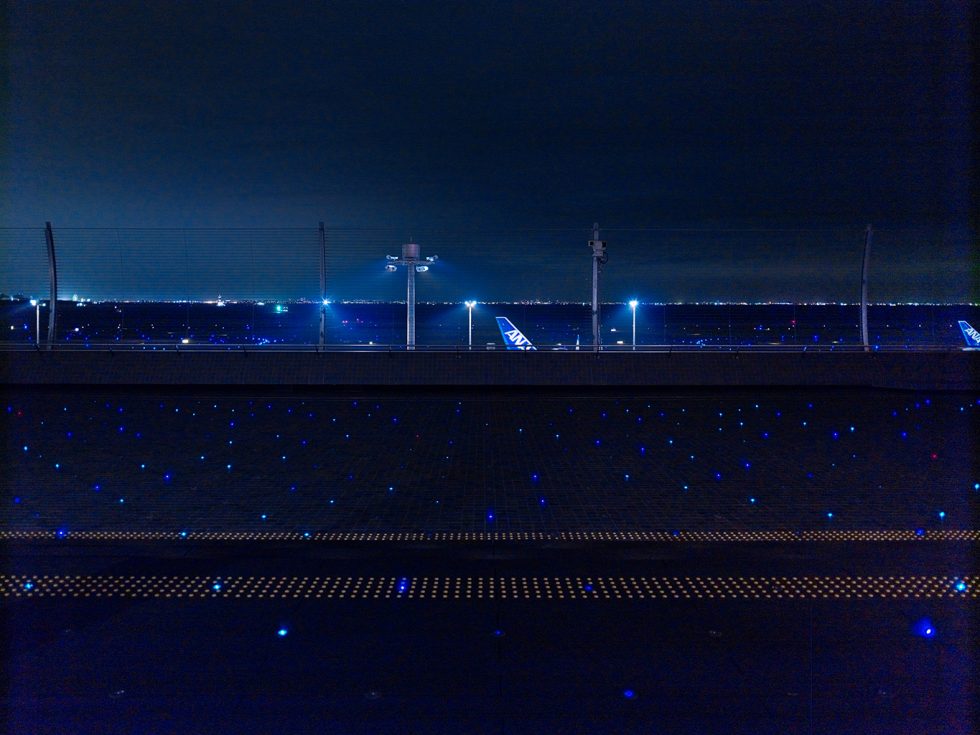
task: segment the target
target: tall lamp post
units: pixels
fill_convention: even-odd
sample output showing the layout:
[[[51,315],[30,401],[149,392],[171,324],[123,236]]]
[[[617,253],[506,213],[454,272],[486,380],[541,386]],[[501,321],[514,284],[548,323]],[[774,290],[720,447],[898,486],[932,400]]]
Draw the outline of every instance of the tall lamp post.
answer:
[[[473,310],[477,302],[475,301],[466,301],[465,304],[468,310],[468,349],[472,350],[472,326]]]
[[[634,299],[629,301],[629,305],[631,309],[632,313],[632,348],[635,352],[636,346],[636,310],[638,305],[638,301]]]
[[[40,319],[40,301],[31,298],[30,303],[35,309],[35,345],[39,347]]]
[[[420,256],[420,246],[416,243],[407,243],[402,246],[402,253],[401,257],[386,255],[387,263],[384,269],[389,272],[396,272],[399,266],[405,266],[407,275],[407,337],[406,346],[407,350],[415,350],[415,274],[426,272],[433,263],[438,259],[438,255],[428,256],[423,260]]]
[[[599,240],[599,227],[597,223],[593,225],[593,236],[588,245],[592,251],[592,320],[593,348],[596,352],[601,349],[600,310],[599,293],[601,268],[608,260],[605,241]]]

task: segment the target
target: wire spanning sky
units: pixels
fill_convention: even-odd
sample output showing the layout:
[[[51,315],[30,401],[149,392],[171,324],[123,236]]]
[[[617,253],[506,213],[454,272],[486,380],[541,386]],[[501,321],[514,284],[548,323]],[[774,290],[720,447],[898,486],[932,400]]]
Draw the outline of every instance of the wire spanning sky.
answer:
[[[528,2],[171,2],[13,2],[8,3],[0,224],[127,227],[314,227],[319,219],[340,227],[390,228],[408,235],[432,227],[507,234],[529,228],[587,228],[594,220],[612,228],[853,228],[858,240],[867,221],[894,234],[895,250],[875,263],[885,279],[923,276],[941,268],[948,278],[936,286],[936,298],[964,298],[977,291],[971,258],[971,114],[972,5],[959,2]],[[653,244],[621,238],[613,257],[625,262]],[[699,245],[706,267],[726,267],[709,239]]]

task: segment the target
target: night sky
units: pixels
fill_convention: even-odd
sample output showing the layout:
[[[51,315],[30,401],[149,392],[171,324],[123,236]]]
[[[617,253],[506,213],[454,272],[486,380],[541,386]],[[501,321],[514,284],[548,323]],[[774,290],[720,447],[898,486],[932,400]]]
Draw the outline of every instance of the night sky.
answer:
[[[459,234],[459,247],[483,247],[484,236],[554,228],[587,228],[594,220],[611,229],[610,282],[629,289],[642,284],[651,251],[661,277],[683,248],[688,269],[725,260],[731,278],[764,265],[769,241],[755,236],[745,261],[737,264],[740,239],[687,237],[682,244],[648,236],[664,228],[805,230],[807,258],[820,257],[825,228],[837,242],[873,222],[891,251],[877,262],[881,279],[922,298],[920,276],[937,298],[966,298],[977,293],[971,258],[971,6],[958,2],[504,3],[365,2],[335,3],[13,2],[8,4],[0,221],[4,226],[155,227],[316,227],[372,228],[362,239],[349,229],[349,247],[394,250],[406,237],[438,228]],[[766,297],[747,281],[744,298]],[[510,238],[510,256],[528,248]],[[694,284],[681,297],[704,296]],[[572,247],[586,247],[577,233]]]

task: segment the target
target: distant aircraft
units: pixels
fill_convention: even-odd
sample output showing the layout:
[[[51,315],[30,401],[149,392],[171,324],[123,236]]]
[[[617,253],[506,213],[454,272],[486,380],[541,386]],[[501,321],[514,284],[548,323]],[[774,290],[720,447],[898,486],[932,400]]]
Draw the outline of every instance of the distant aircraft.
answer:
[[[961,330],[968,349],[976,349],[980,348],[980,332],[972,327],[968,322],[961,320],[957,322]]]
[[[536,349],[529,340],[523,334],[510,320],[505,317],[497,316],[496,321],[503,337],[504,342],[508,350],[536,351]]]

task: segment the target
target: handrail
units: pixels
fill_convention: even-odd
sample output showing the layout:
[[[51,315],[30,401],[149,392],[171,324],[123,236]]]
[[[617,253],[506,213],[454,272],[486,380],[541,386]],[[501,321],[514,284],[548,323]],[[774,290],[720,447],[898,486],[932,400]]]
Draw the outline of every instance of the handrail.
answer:
[[[110,341],[106,342],[64,342],[51,345],[51,352],[173,352],[183,354],[198,352],[239,352],[243,354],[267,352],[308,352],[316,354],[355,352],[444,352],[462,355],[469,353],[484,354],[489,353],[528,354],[523,352],[506,350],[502,345],[491,348],[468,348],[464,345],[416,345],[409,351],[404,344],[357,343],[320,345],[309,343],[190,343],[163,341]],[[811,345],[723,344],[711,345],[667,344],[660,345],[608,345],[603,345],[598,352],[611,354],[650,353],[671,354],[675,352],[723,353],[823,353],[834,352],[859,353],[867,352],[862,344]],[[872,347],[870,355],[880,352],[963,352],[963,347],[944,345],[877,345]],[[558,345],[537,345],[537,352],[597,354],[590,346],[578,350]],[[38,346],[33,342],[28,343],[0,342],[0,352],[38,351]]]

